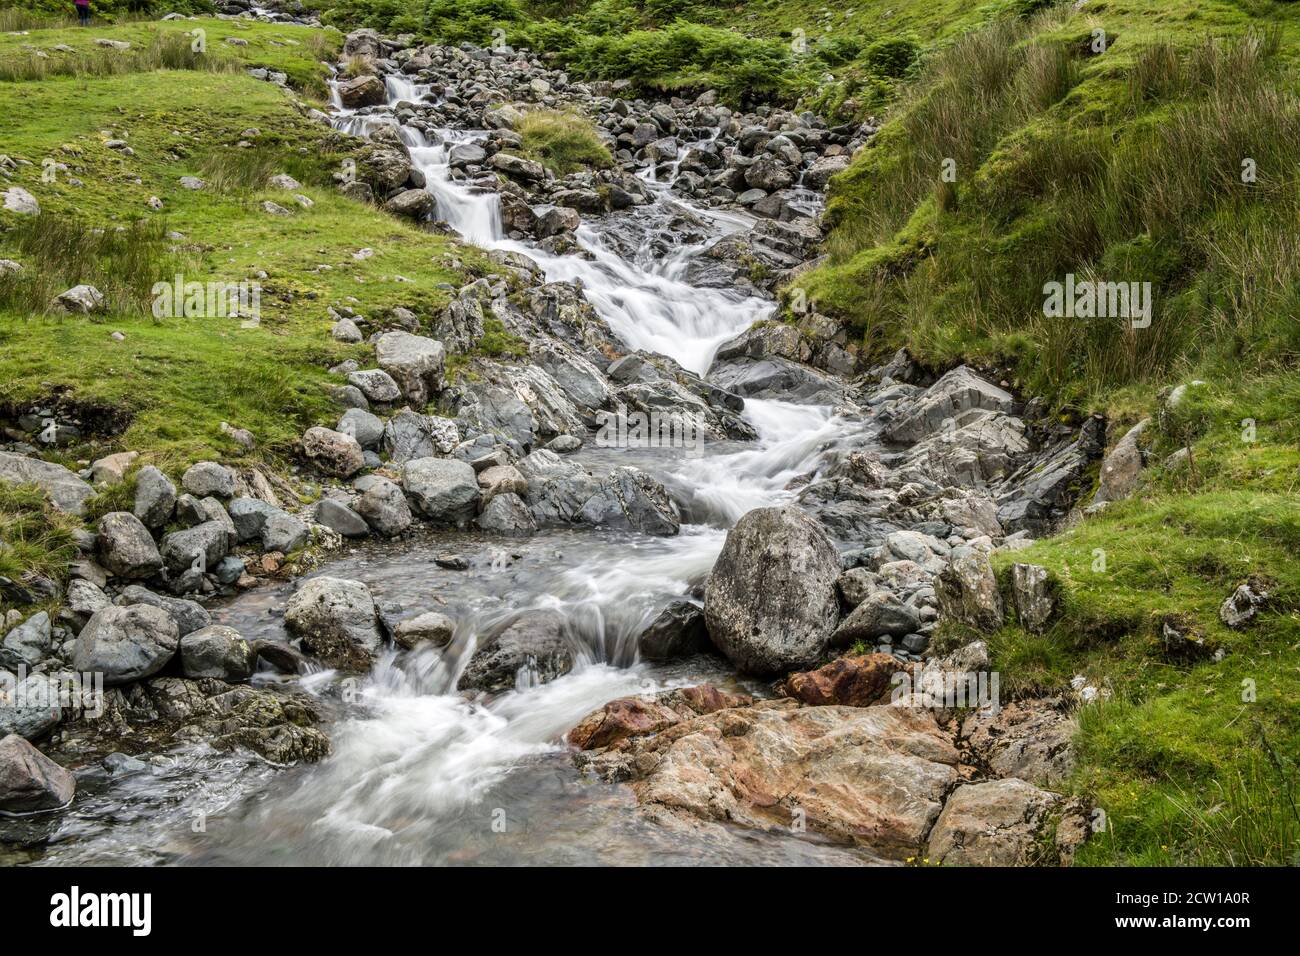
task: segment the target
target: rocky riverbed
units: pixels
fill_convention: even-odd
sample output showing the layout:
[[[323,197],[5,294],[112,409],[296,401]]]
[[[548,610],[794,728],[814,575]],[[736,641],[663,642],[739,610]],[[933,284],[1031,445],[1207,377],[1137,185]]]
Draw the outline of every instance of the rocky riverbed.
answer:
[[[522,50],[426,46],[361,30],[348,36],[329,123],[362,140],[360,169],[339,172],[342,191],[483,246],[495,271],[464,287],[431,323],[402,308],[368,316],[339,301],[320,334],[373,346],[373,362],[336,366],[338,417],[303,434],[295,476],[201,461],[172,476],[124,451],[73,471],[40,458],[41,435],[82,426],[55,406],[25,409],[7,424],[0,481],[39,484],[59,509],[77,516],[97,489],[132,477],[133,501],[82,532],[66,590],[48,579],[0,580],[11,604],[58,603],[59,614],[11,612],[0,649],[8,705],[0,716],[1,841],[22,859],[49,862],[752,862],[1022,864],[1066,861],[1087,833],[1087,808],[1053,790],[1069,774],[1076,699],[1001,700],[979,633],[1011,615],[1040,628],[1054,612],[1042,569],[1016,564],[1010,585],[995,578],[988,556],[1050,534],[1070,518],[1106,447],[1102,419],[1062,423],[986,369],[924,369],[903,353],[873,366],[841,323],[814,312],[778,314],[773,291],[816,257],[822,191],[875,132],[778,109],[733,112],[710,93],[658,103],[625,98],[619,84],[579,84]],[[608,142],[615,165],[560,177],[523,155],[515,124],[537,107],[587,115]],[[609,441],[601,426],[632,414],[699,442]],[[99,675],[105,693],[67,704],[56,698],[80,674]],[[517,344],[508,356],[475,348],[491,331]],[[1107,464],[1107,486],[1124,495],[1124,457]]]

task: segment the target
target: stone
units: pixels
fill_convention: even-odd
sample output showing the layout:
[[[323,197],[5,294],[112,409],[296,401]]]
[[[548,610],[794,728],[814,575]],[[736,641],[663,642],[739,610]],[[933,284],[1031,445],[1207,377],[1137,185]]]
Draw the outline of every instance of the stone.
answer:
[[[866,707],[887,702],[894,687],[893,675],[904,670],[904,665],[890,654],[874,653],[861,656],[839,658],[815,670],[791,674],[780,687],[781,693],[807,704],[817,706],[839,705],[857,707]]]
[[[106,456],[93,462],[91,467],[92,475],[92,480],[95,485],[110,485],[123,481],[130,467],[139,457],[139,452],[129,451]]]
[[[496,692],[545,683],[569,672],[574,664],[573,652],[565,635],[563,618],[555,612],[532,612],[517,619],[495,635],[483,640],[475,649],[457,684],[458,689]]]
[[[146,465],[139,470],[136,476],[136,487],[133,508],[133,514],[147,527],[155,530],[164,527],[171,518],[175,506],[177,494],[176,488],[161,470],[151,465]]]
[[[402,331],[390,331],[380,335],[376,341],[376,360],[378,365],[394,379],[409,402],[418,409],[426,405],[432,396],[443,388],[443,377],[445,361],[445,349],[440,341]]]
[[[393,215],[418,221],[426,218],[433,213],[436,205],[433,195],[422,187],[403,190],[384,202],[383,208],[388,212]]]
[[[75,793],[76,781],[72,774],[45,756],[23,738],[14,733],[0,740],[0,809],[7,813],[31,813],[61,809],[71,803]]]
[[[841,648],[859,642],[875,644],[880,637],[900,637],[915,631],[921,624],[916,608],[906,604],[894,593],[888,590],[877,590],[868,595],[839,625],[831,637],[831,643]]]
[[[329,666],[359,672],[368,671],[383,641],[378,625],[376,606],[368,588],[360,582],[324,576],[308,579],[290,599],[285,610],[285,624],[290,632],[301,639],[303,648]]]
[[[613,470],[601,483],[597,492],[583,504],[580,516],[582,521],[606,527],[634,530],[648,534],[666,536],[677,534],[680,528],[680,519],[676,508],[663,485],[647,473],[631,467],[621,467]]]
[[[31,193],[21,187],[11,185],[3,194],[3,209],[21,215],[39,215],[40,211],[39,203]]]
[[[454,420],[432,415],[424,415],[408,409],[403,409],[385,423],[380,447],[389,457],[391,464],[402,465],[415,459],[444,456],[452,452],[460,441],[459,428]]]
[[[65,608],[72,616],[79,629],[93,613],[112,603],[102,589],[90,580],[74,579],[69,582],[65,597]]]
[[[977,551],[973,552],[951,561],[937,577],[935,583],[935,592],[941,615],[978,630],[993,631],[1003,623],[1004,609],[996,578],[987,554]]]
[[[257,656],[251,645],[233,628],[220,625],[213,625],[192,632],[181,638],[179,646],[183,672],[187,678],[214,678],[229,682],[240,682],[248,680],[255,670]]]
[[[393,632],[394,644],[409,650],[414,649],[421,644],[426,643],[434,647],[445,647],[453,638],[455,626],[453,621],[445,615],[437,612],[426,612],[414,618],[400,622]]]
[[[527,494],[529,484],[516,467],[508,465],[492,465],[476,473],[481,496],[480,504],[485,507],[496,495],[512,493],[518,496]]]
[[[349,318],[341,318],[331,326],[331,336],[337,341],[353,344],[362,342],[364,337],[356,323]]]
[[[261,538],[267,522],[273,516],[284,514],[283,510],[257,498],[243,496],[232,499],[227,510],[230,518],[235,528],[238,542],[243,543]]]
[[[1021,699],[998,707],[985,707],[969,712],[962,721],[960,737],[977,762],[999,777],[1015,777],[1040,786],[1062,785],[1073,771],[1075,764],[1073,738],[1077,730],[1077,722],[1070,713],[1063,698]]]
[[[710,684],[660,692],[652,697],[628,697],[611,701],[585,717],[566,734],[566,741],[583,751],[616,746],[622,741],[657,733],[675,724],[724,709],[751,705],[754,700],[747,695],[727,693]]]
[[[1044,566],[1017,563],[1012,566],[1012,597],[1018,621],[1025,629],[1039,634],[1048,623],[1054,611],[1054,600],[1049,584],[1049,572]]]
[[[417,511],[430,520],[440,523],[464,526],[473,518],[479,492],[475,473],[468,463],[452,459],[423,458],[408,462],[402,467],[401,486]]]
[[[86,501],[96,494],[93,487],[63,466],[36,458],[0,450],[0,482],[13,485],[20,484],[33,484],[39,486],[57,510],[79,517],[83,515]]]
[[[183,637],[187,634],[212,624],[209,612],[195,601],[157,594],[140,585],[131,585],[124,589],[116,603],[122,605],[146,604],[159,608],[168,614],[177,625],[179,635]]]
[[[835,582],[841,570],[838,552],[822,527],[795,506],[751,510],[730,531],[705,588],[705,615],[711,640],[738,668],[758,674],[773,674],[811,665],[824,653],[839,616]]]
[[[900,707],[802,707],[790,699],[725,709],[673,725],[670,729],[614,747],[586,763],[592,770],[614,779],[627,779],[640,805],[647,810],[775,833],[787,833],[796,819],[812,833],[835,843],[855,844],[882,858],[899,859],[916,855],[941,810],[943,798],[958,781],[958,752],[929,711]]]
[[[509,535],[529,535],[538,530],[538,526],[528,507],[520,496],[511,492],[494,496],[478,515],[476,522],[479,528],[485,532]]]
[[[163,564],[161,555],[149,530],[141,520],[130,512],[113,512],[102,516],[97,527],[97,536],[99,559],[105,569],[115,576],[128,579],[145,579],[159,572]]]
[[[27,620],[7,632],[0,644],[0,667],[16,671],[21,667],[30,668],[40,663],[50,652],[52,639],[51,623],[47,612],[41,611],[30,616]]]
[[[1139,440],[1150,423],[1151,419],[1144,419],[1125,434],[1110,453],[1103,460],[1098,488],[1093,500],[1093,505],[1122,500],[1131,496],[1138,486],[1145,464],[1145,455],[1139,444]]]
[[[666,661],[710,650],[714,647],[709,638],[703,608],[688,601],[674,601],[664,608],[638,637],[638,649],[643,660]]]
[[[0,671],[0,738],[13,734],[28,740],[40,739],[60,723],[63,717],[58,679],[42,673],[32,674],[20,682],[11,674]]]
[[[190,528],[165,535],[160,549],[165,568],[171,575],[181,575],[192,569],[205,573],[216,566],[228,553],[229,539],[227,526],[219,521],[207,521]]]
[[[383,420],[366,410],[353,408],[345,411],[338,421],[337,431],[353,438],[362,449],[378,449],[384,434],[385,424]]]
[[[311,531],[307,523],[293,515],[283,512],[268,517],[263,528],[261,541],[263,552],[277,552],[288,555],[305,547],[311,539]]]
[[[338,93],[343,106],[348,109],[356,109],[367,106],[375,106],[385,104],[387,97],[385,83],[377,76],[369,74],[341,81],[338,85]]]
[[[198,498],[212,497],[228,499],[235,495],[235,481],[233,473],[227,468],[215,462],[206,461],[196,463],[186,470],[182,477],[182,489]]]
[[[491,157],[489,164],[492,168],[504,174],[512,179],[526,183],[536,183],[545,179],[545,169],[540,163],[505,152],[498,152]]]
[[[73,653],[73,667],[80,672],[103,672],[105,686],[114,686],[143,679],[159,672],[176,654],[180,638],[176,622],[162,609],[146,604],[111,606],[94,613],[78,636]]]
[[[348,374],[348,383],[355,387],[370,401],[381,403],[390,403],[399,399],[402,393],[395,380],[386,372],[380,369],[356,370]]]
[[[960,785],[949,797],[930,835],[927,855],[930,860],[950,866],[1027,866],[1039,862],[1041,836],[1051,811],[1060,801],[1060,796],[1015,778]]]
[[[1267,602],[1268,592],[1262,588],[1258,588],[1254,582],[1247,582],[1238,586],[1220,607],[1219,614],[1221,621],[1228,627],[1234,629],[1242,628],[1252,621],[1258,612]]]
[[[353,436],[315,425],[306,431],[302,439],[303,456],[323,473],[336,477],[348,478],[364,468],[365,464],[361,446]]]
[[[343,503],[330,499],[323,499],[316,506],[314,516],[316,522],[346,537],[354,538],[363,537],[369,534],[370,529],[365,519]]]
[[[886,426],[882,434],[889,441],[901,443],[916,442],[938,431],[945,422],[971,409],[978,409],[1009,414],[1014,407],[1014,399],[1009,393],[986,381],[964,364],[948,372],[923,393],[910,409]]]
[[[368,476],[366,485],[353,505],[356,511],[373,531],[386,537],[392,537],[400,534],[412,524],[413,516],[405,494],[397,484],[379,476]]]

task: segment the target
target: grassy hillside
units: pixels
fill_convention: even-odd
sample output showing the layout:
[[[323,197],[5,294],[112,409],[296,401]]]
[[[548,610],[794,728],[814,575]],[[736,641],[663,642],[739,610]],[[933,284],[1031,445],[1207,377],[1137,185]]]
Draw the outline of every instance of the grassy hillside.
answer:
[[[222,431],[221,422],[250,430],[259,441],[256,455],[277,458],[306,427],[333,419],[327,389],[341,381],[325,369],[361,348],[338,345],[330,336],[327,306],[347,304],[365,316],[400,304],[425,315],[440,307],[448,294],[441,284],[461,282],[465,253],[455,244],[340,196],[330,179],[349,148],[325,126],[309,118],[284,90],[243,73],[243,64],[268,66],[306,78],[340,40],[337,33],[203,20],[212,47],[236,32],[250,43],[229,49],[237,68],[154,69],[51,76],[0,85],[0,143],[18,164],[0,185],[19,184],[39,199],[41,217],[0,217],[0,257],[18,260],[25,270],[0,290],[0,403],[12,405],[53,397],[130,424],[92,449],[65,449],[71,458],[130,448],[178,465],[205,457],[239,458],[249,454]],[[181,273],[187,281],[246,281],[261,276],[261,324],[250,329],[234,318],[154,318],[150,288]],[[0,37],[0,71],[26,55],[18,43],[46,50],[67,39],[86,47],[96,36],[130,40],[133,49],[149,50],[157,35],[178,35],[195,24],[132,24],[87,31],[34,31],[22,38]],[[102,289],[112,307],[106,316],[58,316],[47,310],[51,297],[83,281]],[[302,185],[297,191],[270,188],[268,178],[286,172]],[[180,186],[181,177],[196,176],[209,184],[197,192]],[[56,162],[54,181],[42,181],[42,162]],[[266,213],[265,200],[289,211],[286,217]],[[124,139],[132,153],[107,145]]]

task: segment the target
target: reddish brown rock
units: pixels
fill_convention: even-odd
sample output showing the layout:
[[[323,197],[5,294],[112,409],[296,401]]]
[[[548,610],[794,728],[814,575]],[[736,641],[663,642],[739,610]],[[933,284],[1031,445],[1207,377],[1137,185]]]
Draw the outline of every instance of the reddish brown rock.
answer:
[[[907,668],[890,654],[874,653],[869,655],[840,658],[816,670],[791,674],[781,687],[783,693],[804,703],[817,706],[838,705],[864,707],[888,701],[891,692],[893,675]]]
[[[627,697],[608,702],[603,708],[588,715],[566,735],[567,742],[583,751],[610,747],[629,739],[659,732],[682,721],[728,708],[749,705],[753,700],[747,696],[727,693],[710,684],[665,692],[655,697]]]

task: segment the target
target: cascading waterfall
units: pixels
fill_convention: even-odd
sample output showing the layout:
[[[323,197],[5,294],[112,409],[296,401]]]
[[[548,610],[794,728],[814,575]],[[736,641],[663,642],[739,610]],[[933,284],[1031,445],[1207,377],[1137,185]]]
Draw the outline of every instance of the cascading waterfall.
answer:
[[[667,603],[697,591],[714,563],[730,526],[747,510],[791,500],[790,479],[814,469],[829,448],[862,438],[860,425],[845,421],[829,408],[750,399],[744,413],[760,437],[747,445],[727,444],[699,458],[675,457],[670,450],[620,452],[619,463],[634,463],[658,476],[684,505],[688,521],[674,538],[582,530],[544,531],[506,552],[490,541],[455,545],[473,551],[471,572],[458,576],[438,572],[430,551],[342,558],[323,572],[363,580],[380,599],[420,608],[434,598],[458,623],[450,646],[383,657],[359,688],[359,700],[331,730],[334,752],[322,765],[273,781],[269,795],[214,826],[190,853],[191,860],[239,863],[429,864],[443,862],[696,862],[707,852],[738,863],[855,861],[843,851],[791,839],[681,835],[641,821],[619,788],[581,782],[559,738],[584,714],[616,697],[736,676],[722,664],[699,659],[666,666],[637,662],[635,637]],[[620,253],[605,224],[581,226],[576,240],[591,256],[557,256],[502,236],[498,195],[451,178],[449,149],[485,134],[441,129],[435,134],[398,126],[437,203],[438,215],[471,243],[528,254],[552,281],[581,281],[588,299],[629,347],[663,352],[698,374],[706,372],[719,344],[772,312],[773,303],[732,290],[692,287],[686,273],[707,243],[685,246],[664,257],[645,238],[632,256]],[[572,673],[538,686],[523,673],[516,688],[481,704],[456,694],[456,681],[481,632],[534,608],[562,613],[577,640]],[[653,181],[654,203],[625,213],[653,227],[681,214],[708,225],[716,237],[751,225],[747,216],[696,208]],[[250,637],[277,633],[267,614],[284,597],[250,592],[216,615]],[[361,114],[341,108],[334,93],[337,126],[360,136],[396,121],[390,113]],[[389,103],[419,100],[428,89],[391,75],[387,80]],[[98,859],[91,839],[51,852],[50,860]],[[319,674],[308,686],[326,687],[331,676]],[[130,837],[148,846],[147,834]],[[493,830],[500,813],[505,830]]]

